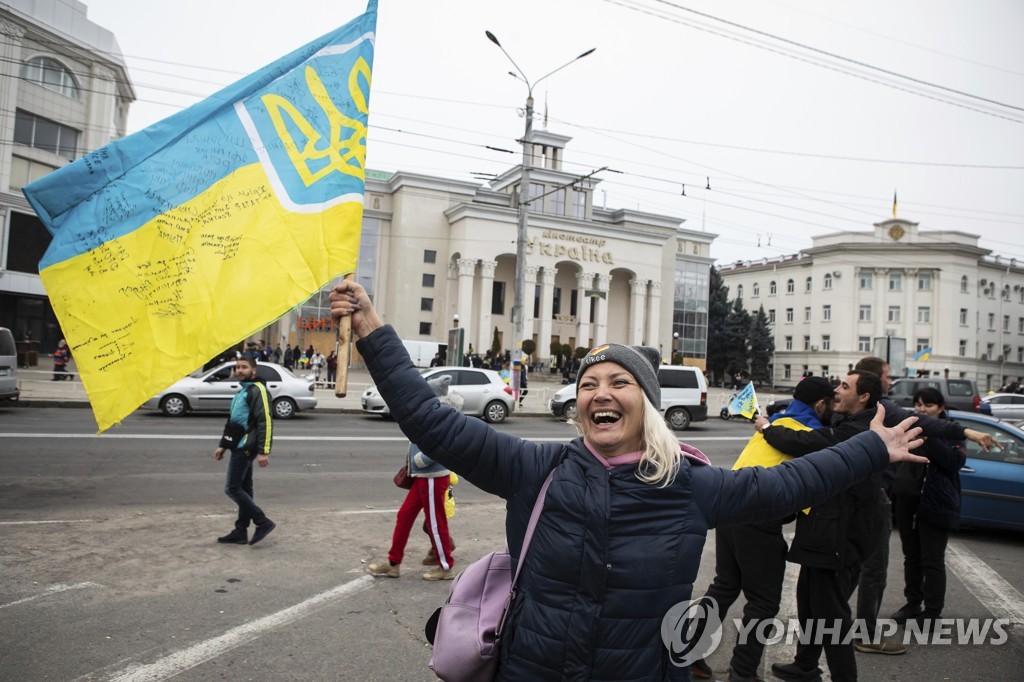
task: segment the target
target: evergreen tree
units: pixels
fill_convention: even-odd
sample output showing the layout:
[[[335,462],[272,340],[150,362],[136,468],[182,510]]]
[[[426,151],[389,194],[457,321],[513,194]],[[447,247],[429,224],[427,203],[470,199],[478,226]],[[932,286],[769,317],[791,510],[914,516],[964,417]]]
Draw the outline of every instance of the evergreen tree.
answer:
[[[736,298],[733,303],[732,308],[726,319],[721,336],[721,345],[725,348],[726,362],[726,370],[730,376],[738,373],[743,374],[748,372],[748,336],[751,326],[752,317],[749,312],[745,310],[742,299]]]
[[[724,332],[726,320],[730,312],[730,304],[728,298],[728,288],[724,283],[717,268],[712,266],[710,270],[708,323],[707,369],[712,378],[712,384],[723,385],[726,375],[728,362],[724,344],[718,342]]]
[[[751,378],[757,386],[766,382],[771,383],[773,379],[768,368],[774,353],[774,340],[769,325],[767,316],[762,305],[754,316],[750,329],[749,335]]]

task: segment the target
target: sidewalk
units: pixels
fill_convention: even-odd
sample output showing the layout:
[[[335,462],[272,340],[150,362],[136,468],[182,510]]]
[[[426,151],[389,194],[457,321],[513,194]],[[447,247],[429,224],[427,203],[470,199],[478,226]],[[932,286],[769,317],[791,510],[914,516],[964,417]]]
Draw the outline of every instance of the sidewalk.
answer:
[[[29,407],[88,407],[88,400],[83,386],[77,375],[77,369],[72,361],[68,371],[76,377],[73,381],[52,381],[53,372],[44,366],[18,370],[18,382],[22,395],[17,403],[8,403],[8,406],[17,405]],[[365,389],[373,385],[366,368],[350,368],[346,395],[343,399],[335,396],[333,389],[319,388],[315,390],[317,401],[316,412],[343,413],[362,413],[360,398]],[[551,416],[547,405],[555,392],[562,388],[561,375],[550,375],[531,374],[529,390],[522,407],[515,410],[514,416]],[[728,403],[732,390],[711,387],[708,393],[708,420],[717,419],[720,409]],[[759,395],[762,407],[777,396],[773,394]]]

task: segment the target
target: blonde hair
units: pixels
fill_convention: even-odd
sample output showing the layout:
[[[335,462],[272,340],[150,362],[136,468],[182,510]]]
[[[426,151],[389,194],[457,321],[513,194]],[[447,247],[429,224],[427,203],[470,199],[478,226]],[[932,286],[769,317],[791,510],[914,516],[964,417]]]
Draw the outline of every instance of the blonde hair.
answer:
[[[642,433],[641,438],[642,454],[637,470],[637,478],[644,482],[664,488],[672,483],[678,471],[682,455],[678,440],[663,418],[660,412],[643,393]],[[587,437],[585,424],[577,412],[577,416],[568,422],[576,428],[580,436]]]

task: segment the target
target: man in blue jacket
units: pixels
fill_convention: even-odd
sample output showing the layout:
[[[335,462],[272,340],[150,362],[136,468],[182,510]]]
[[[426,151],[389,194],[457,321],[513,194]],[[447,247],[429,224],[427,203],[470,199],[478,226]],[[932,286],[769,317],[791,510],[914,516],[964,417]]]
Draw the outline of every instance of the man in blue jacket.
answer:
[[[225,544],[256,544],[266,537],[276,526],[254,502],[253,473],[253,459],[262,468],[268,466],[272,440],[272,420],[268,391],[263,381],[256,376],[257,359],[252,353],[237,359],[233,377],[241,383],[241,388],[232,400],[230,411],[220,443],[213,456],[218,461],[222,459],[226,450],[230,449],[225,492],[238,506],[238,515],[234,529],[228,534],[218,538],[218,542]],[[247,538],[250,522],[255,523],[255,530],[251,541]]]

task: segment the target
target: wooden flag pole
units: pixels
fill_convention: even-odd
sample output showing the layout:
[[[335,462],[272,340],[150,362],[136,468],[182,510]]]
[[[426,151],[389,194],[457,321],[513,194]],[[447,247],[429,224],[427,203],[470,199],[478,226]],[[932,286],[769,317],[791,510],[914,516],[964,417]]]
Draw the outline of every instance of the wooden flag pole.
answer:
[[[337,328],[336,345],[335,353],[337,358],[337,362],[335,382],[335,397],[344,398],[347,394],[347,388],[348,372],[350,361],[351,331],[351,315],[346,315],[339,320]],[[345,275],[345,281],[354,281],[354,274]]]

